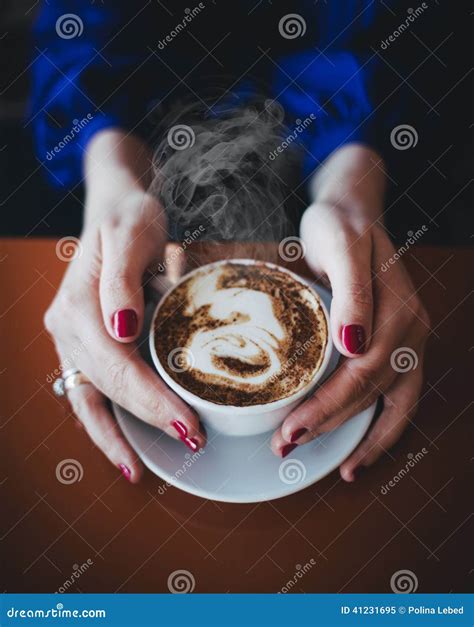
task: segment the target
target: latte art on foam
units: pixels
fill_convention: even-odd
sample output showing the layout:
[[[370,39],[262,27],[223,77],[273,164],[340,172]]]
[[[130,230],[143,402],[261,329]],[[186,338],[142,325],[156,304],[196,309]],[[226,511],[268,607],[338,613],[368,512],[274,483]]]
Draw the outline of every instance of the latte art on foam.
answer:
[[[262,384],[279,371],[281,366],[279,352],[280,343],[285,339],[285,331],[274,315],[271,298],[268,294],[250,289],[237,287],[222,289],[217,288],[218,273],[214,272],[208,277],[196,280],[191,289],[190,302],[184,314],[192,316],[202,307],[208,307],[208,315],[214,320],[222,322],[221,326],[207,330],[197,330],[191,338],[188,347],[195,357],[195,369],[212,376],[223,376],[236,383],[245,383],[251,385]]]
[[[241,406],[270,402],[290,395],[308,383],[320,365],[323,358],[327,335],[326,321],[317,296],[311,289],[283,271],[260,264],[225,263],[196,273],[177,287],[167,298],[161,307],[155,323],[155,344],[160,361],[172,377],[184,387],[201,397],[216,403]],[[183,372],[168,368],[166,355],[179,347],[192,356],[192,365]]]

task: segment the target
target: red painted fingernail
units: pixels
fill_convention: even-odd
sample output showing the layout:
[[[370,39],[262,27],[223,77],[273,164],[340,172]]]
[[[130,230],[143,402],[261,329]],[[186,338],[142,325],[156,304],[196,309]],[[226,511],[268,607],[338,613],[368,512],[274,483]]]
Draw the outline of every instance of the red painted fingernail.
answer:
[[[198,450],[199,449],[199,445],[197,441],[196,440],[192,438],[183,437],[182,436],[181,441],[194,452]]]
[[[288,444],[284,446],[283,446],[281,450],[281,454],[282,458],[286,457],[286,456],[296,448],[297,448],[297,444]]]
[[[171,423],[181,437],[186,438],[188,432],[186,426],[181,422],[177,420],[175,420]]]
[[[359,466],[355,468],[353,472],[354,479],[357,479],[365,472],[366,468],[365,466]]]
[[[119,464],[119,466],[118,466],[122,473],[125,478],[129,481],[131,480],[131,472],[129,468],[125,465],[123,464]]]
[[[292,443],[299,439],[301,437],[308,432],[308,429],[306,428],[301,428],[292,433],[290,440]]]
[[[364,354],[366,338],[364,328],[360,325],[352,324],[343,326],[342,331],[342,341],[346,349],[353,354]]]
[[[134,336],[137,332],[138,326],[138,318],[136,312],[132,309],[123,309],[115,312],[113,316],[113,328],[115,335],[119,338],[125,338]]]

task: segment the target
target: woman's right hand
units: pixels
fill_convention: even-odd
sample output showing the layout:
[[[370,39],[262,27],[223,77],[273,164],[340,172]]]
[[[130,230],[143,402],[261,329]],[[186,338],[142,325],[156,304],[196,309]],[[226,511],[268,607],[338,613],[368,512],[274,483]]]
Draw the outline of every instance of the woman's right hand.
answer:
[[[76,367],[90,379],[91,384],[82,384],[68,392],[68,397],[76,414],[93,441],[133,484],[138,481],[143,471],[141,463],[121,432],[109,408],[107,399],[114,401],[138,417],[187,445],[194,452],[205,445],[205,435],[200,431],[198,418],[191,408],[172,392],[155,371],[141,359],[136,342],[143,324],[144,302],[142,283],[144,272],[154,262],[161,261],[167,237],[166,215],[156,199],[147,194],[140,178],[136,176],[133,167],[139,162],[135,159],[131,172],[122,169],[122,160],[126,165],[137,148],[138,140],[124,137],[120,132],[107,131],[104,138],[93,139],[89,158],[96,161],[98,155],[104,159],[94,171],[94,163],[88,163],[85,225],[76,256],[70,263],[56,296],[45,316],[45,324],[54,341],[62,369]],[[119,167],[113,167],[117,158],[120,162]]]

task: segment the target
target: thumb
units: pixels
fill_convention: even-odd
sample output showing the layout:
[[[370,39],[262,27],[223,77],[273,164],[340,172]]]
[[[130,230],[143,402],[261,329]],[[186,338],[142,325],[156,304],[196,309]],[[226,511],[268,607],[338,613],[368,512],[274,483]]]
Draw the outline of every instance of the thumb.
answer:
[[[367,351],[372,330],[373,306],[373,293],[371,273],[371,243],[370,238],[363,237],[346,246],[336,245],[330,246],[323,260],[324,268],[330,281],[333,292],[333,298],[331,306],[331,330],[333,339],[338,350],[347,357],[354,357]]]
[[[134,239],[114,233],[113,235],[104,233],[102,239],[102,266],[100,280],[100,301],[104,322],[108,332],[114,339],[123,342],[130,342],[136,339],[140,332],[143,323],[144,301],[142,282],[144,272],[151,259],[151,254],[143,244],[140,237]]]

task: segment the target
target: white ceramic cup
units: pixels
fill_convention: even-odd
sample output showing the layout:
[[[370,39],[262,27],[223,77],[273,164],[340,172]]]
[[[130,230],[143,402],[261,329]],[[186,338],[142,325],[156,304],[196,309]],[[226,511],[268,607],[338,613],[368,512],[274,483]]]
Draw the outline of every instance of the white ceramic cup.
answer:
[[[334,349],[330,332],[329,314],[319,295],[313,290],[317,297],[326,318],[328,334],[324,357],[320,367],[310,382],[305,386],[286,398],[263,404],[247,406],[235,406],[219,404],[203,399],[184,388],[169,375],[161,363],[156,352],[154,338],[155,319],[159,313],[161,305],[169,294],[181,283],[197,272],[220,265],[230,263],[235,263],[252,265],[256,263],[285,272],[298,281],[312,288],[311,283],[287,269],[274,264],[247,259],[231,259],[216,262],[200,267],[185,275],[174,285],[164,293],[156,308],[152,318],[149,340],[149,345],[152,358],[156,368],[161,377],[172,390],[187,403],[196,410],[203,424],[229,436],[250,436],[276,429],[290,412],[308,395],[313,391],[327,369]]]

